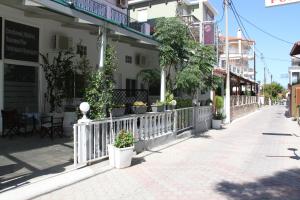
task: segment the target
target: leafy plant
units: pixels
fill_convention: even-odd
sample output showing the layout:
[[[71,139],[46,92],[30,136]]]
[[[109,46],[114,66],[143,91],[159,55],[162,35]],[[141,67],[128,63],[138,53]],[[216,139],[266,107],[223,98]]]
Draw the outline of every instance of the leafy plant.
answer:
[[[224,106],[224,100],[222,96],[216,96],[215,98],[215,102],[214,106],[215,108],[215,112],[213,116],[213,118],[217,120],[221,120],[225,118],[225,116],[222,112],[222,110]]]
[[[137,101],[133,103],[133,106],[147,106],[144,102],[140,101]]]
[[[117,136],[115,140],[114,146],[118,148],[125,148],[133,146],[134,142],[134,138],[132,133],[130,132],[126,132],[125,130],[121,130],[119,134]]]
[[[177,108],[181,108],[192,107],[193,106],[192,99],[177,99]]]
[[[157,100],[156,102],[151,105],[153,106],[164,106],[165,104],[165,103]]]
[[[222,113],[214,113],[213,118],[213,119],[218,120],[222,120],[226,118],[226,116]]]
[[[186,57],[186,44],[189,39],[188,30],[187,26],[178,18],[162,18],[156,21],[155,31],[154,35],[156,39],[160,44],[159,48],[160,52],[160,66],[165,70],[166,74],[166,82],[167,90],[173,90],[174,86],[171,74],[172,71],[177,71],[180,67],[184,61]]]
[[[89,79],[88,85],[85,91],[85,95],[84,99],[90,104],[91,108],[90,113],[90,117],[93,119],[101,119],[106,117],[107,111],[111,112],[112,104],[112,98],[114,86],[113,75],[117,68],[117,62],[116,53],[113,47],[107,46],[105,58],[104,65],[103,69],[92,73]]]
[[[220,113],[220,111],[224,106],[224,101],[223,97],[219,96],[216,96],[215,99],[215,107],[218,113],[219,111]]]
[[[174,99],[174,95],[170,92],[168,91],[166,94],[166,105],[171,105],[171,103]]]
[[[137,77],[141,79],[142,79],[142,81],[148,84],[148,89],[149,91],[149,86],[153,84],[155,84],[159,82],[160,82],[160,73],[159,69],[143,69],[145,70],[141,70],[138,74]]]
[[[52,62],[50,62],[49,54],[44,55],[40,54],[43,63],[41,65],[44,71],[46,82],[47,80],[47,90],[45,94],[45,99],[49,102],[50,106],[50,112],[53,112],[60,108],[62,104],[62,99],[66,96],[68,88],[66,84],[66,80],[69,74],[73,72],[73,61],[74,55],[71,49],[67,51],[59,51],[57,55],[53,57]]]

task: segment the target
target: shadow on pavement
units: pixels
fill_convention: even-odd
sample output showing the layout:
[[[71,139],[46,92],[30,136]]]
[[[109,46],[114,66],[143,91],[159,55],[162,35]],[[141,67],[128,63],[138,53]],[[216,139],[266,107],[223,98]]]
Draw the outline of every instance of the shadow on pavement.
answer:
[[[261,133],[264,135],[277,136],[293,136],[293,134],[285,133]]]
[[[221,194],[231,199],[236,200],[300,200],[300,168],[295,168],[284,171],[280,171],[272,176],[262,178],[252,182],[241,183],[237,183],[226,181],[221,182],[217,184],[215,189]]]

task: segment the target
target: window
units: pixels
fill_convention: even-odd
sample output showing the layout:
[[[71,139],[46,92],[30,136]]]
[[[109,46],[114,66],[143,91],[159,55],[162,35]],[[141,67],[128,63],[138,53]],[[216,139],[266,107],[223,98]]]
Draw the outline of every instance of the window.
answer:
[[[129,97],[133,97],[135,96],[136,84],[136,80],[132,79],[126,79],[126,96]]]
[[[125,63],[127,63],[131,64],[132,62],[132,56],[125,56]]]
[[[79,53],[80,57],[88,55],[87,54],[87,46],[81,45],[77,45],[77,53],[78,55]]]
[[[38,112],[38,69],[37,67],[8,64],[5,64],[4,71],[4,109],[10,110],[15,109],[19,112]]]

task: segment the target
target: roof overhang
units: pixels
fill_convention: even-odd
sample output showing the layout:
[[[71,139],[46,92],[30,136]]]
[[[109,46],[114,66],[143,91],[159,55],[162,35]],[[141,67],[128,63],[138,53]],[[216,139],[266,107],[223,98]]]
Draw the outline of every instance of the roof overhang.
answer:
[[[292,49],[290,53],[291,56],[295,56],[300,54],[300,41],[299,41],[297,42],[296,42],[292,48]]]

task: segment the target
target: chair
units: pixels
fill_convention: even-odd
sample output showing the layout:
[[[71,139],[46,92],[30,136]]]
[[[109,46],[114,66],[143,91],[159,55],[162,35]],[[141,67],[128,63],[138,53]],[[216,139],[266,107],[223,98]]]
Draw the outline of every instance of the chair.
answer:
[[[41,126],[40,133],[41,137],[44,137],[45,135],[49,135],[52,140],[54,137],[54,135],[59,135],[57,136],[63,137],[63,117],[44,116],[43,116],[41,116],[40,119]]]
[[[7,111],[1,110],[2,120],[3,124],[2,129],[2,135],[3,137],[8,136],[6,135],[12,136],[16,134],[19,134],[22,127],[26,133],[26,125],[22,120],[22,119],[16,110]]]

